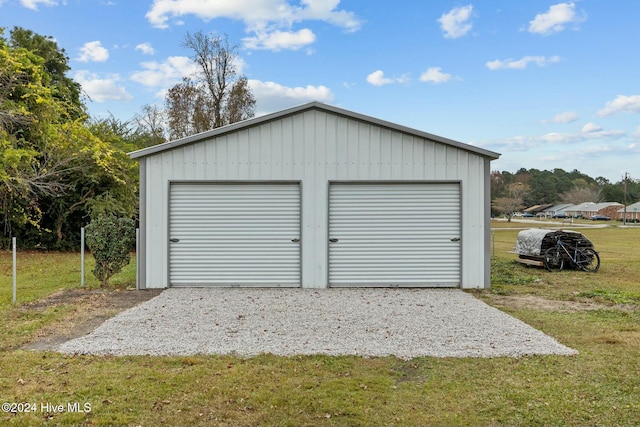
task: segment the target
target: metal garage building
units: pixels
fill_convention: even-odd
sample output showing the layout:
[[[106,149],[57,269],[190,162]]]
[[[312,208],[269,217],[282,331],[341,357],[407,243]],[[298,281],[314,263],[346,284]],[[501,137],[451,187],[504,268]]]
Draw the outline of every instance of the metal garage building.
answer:
[[[490,263],[489,248],[490,162],[500,154],[328,105],[315,102],[130,153],[131,157],[140,161],[140,231],[139,280],[141,289],[187,286],[266,286],[319,288],[343,286],[408,286],[480,288],[489,286]]]

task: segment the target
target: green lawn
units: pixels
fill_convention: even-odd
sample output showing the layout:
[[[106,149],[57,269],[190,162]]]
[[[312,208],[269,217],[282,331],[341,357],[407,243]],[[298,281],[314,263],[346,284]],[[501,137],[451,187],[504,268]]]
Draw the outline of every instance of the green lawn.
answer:
[[[21,266],[17,307],[11,307],[11,254],[0,254],[0,314],[4,320],[0,335],[0,397],[3,402],[35,402],[36,412],[13,414],[0,412],[0,425],[308,425],[464,425],[468,426],[523,425],[637,425],[640,415],[640,297],[638,246],[640,230],[614,227],[584,230],[602,256],[602,268],[595,274],[567,271],[553,273],[516,264],[512,251],[518,230],[502,229],[494,231],[493,289],[473,293],[581,352],[576,356],[535,356],[519,358],[410,359],[310,356],[285,358],[267,355],[251,358],[224,356],[156,357],[116,357],[70,356],[49,352],[18,350],[21,345],[34,339],[45,326],[68,321],[75,307],[57,305],[41,311],[24,304],[62,288],[79,287],[79,254],[20,253]],[[592,309],[541,309],[533,305],[509,304],[500,299],[533,297],[554,302],[600,304]],[[65,405],[90,403],[90,413],[44,412],[42,404]],[[134,286],[135,270],[132,266],[115,280],[121,288]],[[91,288],[98,285],[87,266],[87,283]]]

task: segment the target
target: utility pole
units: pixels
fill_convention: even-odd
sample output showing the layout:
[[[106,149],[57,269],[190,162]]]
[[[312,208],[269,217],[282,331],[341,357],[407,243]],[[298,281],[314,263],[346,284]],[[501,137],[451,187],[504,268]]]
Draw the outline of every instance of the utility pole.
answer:
[[[624,196],[623,225],[626,226],[627,208],[627,190],[628,174],[626,171],[623,179],[624,181]]]

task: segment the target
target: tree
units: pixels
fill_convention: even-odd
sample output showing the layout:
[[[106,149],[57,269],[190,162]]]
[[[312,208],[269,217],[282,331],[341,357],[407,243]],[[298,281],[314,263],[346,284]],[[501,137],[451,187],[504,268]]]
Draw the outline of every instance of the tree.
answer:
[[[54,195],[63,190],[66,184],[59,177],[71,168],[72,157],[59,155],[59,147],[67,145],[66,133],[70,128],[62,129],[61,117],[66,116],[66,104],[54,96],[54,91],[50,86],[51,79],[44,69],[44,59],[22,47],[11,47],[4,39],[0,30],[0,209],[3,215],[5,235],[12,236],[12,225],[38,224],[42,214],[37,198],[44,195]]]
[[[43,66],[44,72],[48,74],[50,78],[50,85],[54,90],[54,96],[67,105],[67,111],[71,119],[77,119],[86,115],[86,109],[80,98],[81,92],[81,85],[65,75],[71,69],[68,63],[69,59],[64,49],[59,48],[55,40],[51,37],[39,35],[30,30],[19,27],[15,27],[11,30],[10,37],[10,45],[14,48],[23,48],[35,54],[44,60]]]
[[[140,146],[137,148],[144,148],[166,142],[164,125],[165,119],[164,111],[155,104],[145,104],[142,108],[140,113],[135,115],[134,119],[136,126],[135,133]]]
[[[598,202],[602,201],[602,190],[595,185],[590,185],[586,180],[579,178],[573,181],[573,187],[560,195],[561,199],[564,203],[570,203],[576,205],[587,202]]]
[[[207,109],[208,103],[202,92],[197,87],[191,79],[184,77],[182,82],[177,84],[168,90],[165,100],[167,115],[169,139],[173,140],[181,138],[211,129],[210,117],[202,109]]]
[[[187,33],[183,45],[193,52],[193,59],[198,67],[198,72],[193,76],[185,78],[169,90],[165,99],[168,119],[169,135],[171,139],[179,138],[253,117],[256,101],[249,87],[247,78],[237,73],[237,46],[229,46],[228,37],[211,36],[200,31],[193,34]]]
[[[9,43],[3,37],[0,29],[0,214],[3,218],[3,236],[10,237],[18,233],[26,246],[38,244],[60,248],[70,248],[63,243],[66,230],[79,237],[79,231],[95,204],[112,197],[123,207],[122,212],[133,216],[136,206],[137,176],[135,163],[126,156],[127,147],[120,138],[108,139],[109,134],[105,133],[100,137],[89,127],[85,116],[76,117],[85,107],[74,104],[67,96],[61,96],[61,76],[54,77],[56,73],[47,71],[47,59],[37,53],[43,50],[45,55],[60,61],[64,60],[64,54],[55,55],[53,51],[57,46],[48,39],[29,32],[16,32],[19,42]],[[32,51],[16,44],[28,44],[28,40],[34,42],[40,50]],[[65,71],[64,62],[51,69]]]
[[[135,242],[135,226],[133,220],[126,218],[119,218],[113,215],[100,215],[92,221],[86,228],[86,237],[87,245],[91,251],[95,259],[96,263],[93,272],[95,276],[101,283],[101,287],[107,287],[110,278],[122,270],[122,268],[130,262],[130,257],[129,253]]]
[[[506,196],[497,198],[492,202],[492,208],[499,213],[504,214],[507,218],[508,222],[510,222],[515,213],[521,210],[526,206],[523,203],[523,198],[529,190],[529,186],[520,182],[516,183],[510,184],[507,187],[507,192]]]

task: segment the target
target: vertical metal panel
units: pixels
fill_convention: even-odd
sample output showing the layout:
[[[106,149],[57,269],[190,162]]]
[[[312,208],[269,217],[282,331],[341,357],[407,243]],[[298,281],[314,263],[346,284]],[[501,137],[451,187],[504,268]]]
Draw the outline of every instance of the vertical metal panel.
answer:
[[[174,182],[170,188],[169,271],[170,286],[231,286],[235,285],[252,286],[300,286],[300,193],[298,184],[266,183],[184,183]]]
[[[461,264],[460,235],[460,189],[458,183],[390,183],[368,184],[332,183],[329,190],[329,286],[460,286]]]

